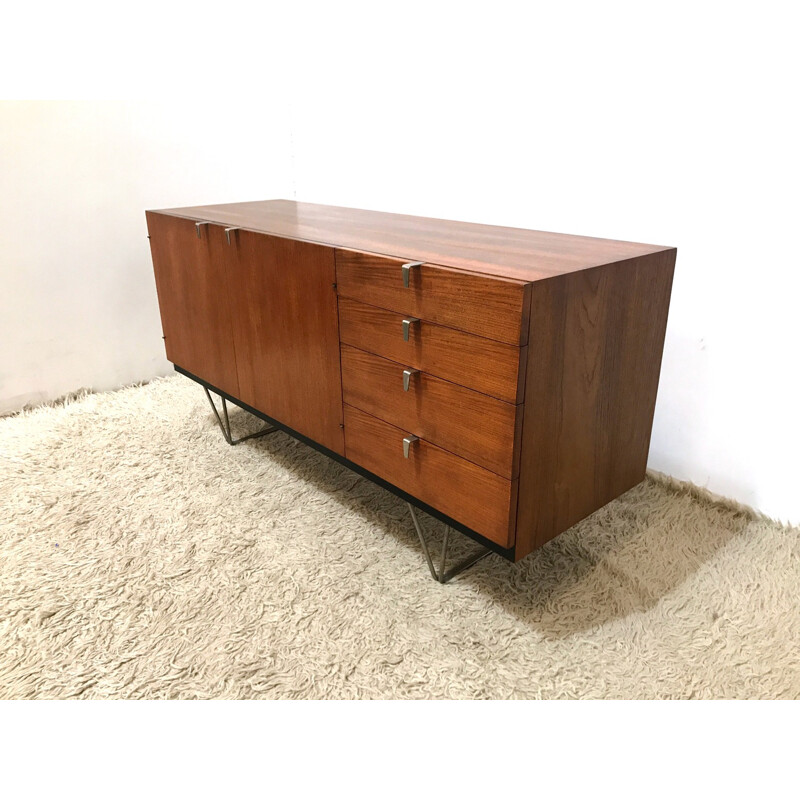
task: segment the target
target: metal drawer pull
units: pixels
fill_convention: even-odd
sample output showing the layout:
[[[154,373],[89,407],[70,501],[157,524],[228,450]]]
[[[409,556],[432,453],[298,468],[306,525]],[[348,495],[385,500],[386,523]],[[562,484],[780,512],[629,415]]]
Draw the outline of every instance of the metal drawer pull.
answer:
[[[403,440],[403,448],[404,456],[407,460],[409,457],[409,451],[410,445],[419,440],[419,437],[412,435],[407,435]]]
[[[228,227],[230,228],[225,228],[225,233],[227,241],[227,242],[230,246],[231,243],[231,232],[234,232],[240,229],[237,227]]]
[[[416,369],[405,369],[403,372],[403,387],[404,391],[408,392],[409,390],[410,377],[420,371]]]
[[[410,326],[415,323],[419,322],[419,318],[407,318],[402,321],[403,331],[403,337],[404,341],[409,341]]]
[[[420,267],[424,262],[408,262],[410,263],[403,264],[402,267],[403,284],[405,288],[409,288],[410,274],[411,269],[416,267]]]
[[[197,237],[198,239],[202,238],[201,235],[201,226],[208,225],[211,223],[204,221],[200,221],[202,222],[197,222],[195,223],[196,227]]]

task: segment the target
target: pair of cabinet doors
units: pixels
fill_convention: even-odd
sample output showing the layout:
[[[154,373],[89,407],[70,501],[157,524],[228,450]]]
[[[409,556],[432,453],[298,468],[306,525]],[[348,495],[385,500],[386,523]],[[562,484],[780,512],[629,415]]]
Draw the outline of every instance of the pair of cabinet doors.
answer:
[[[339,343],[334,248],[155,212],[146,213],[167,357],[172,363],[335,452],[344,453]]]

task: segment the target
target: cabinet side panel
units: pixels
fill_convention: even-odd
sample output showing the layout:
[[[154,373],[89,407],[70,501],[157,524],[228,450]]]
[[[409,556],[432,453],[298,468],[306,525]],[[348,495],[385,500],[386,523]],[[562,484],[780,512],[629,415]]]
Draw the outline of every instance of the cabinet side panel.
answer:
[[[201,228],[199,237],[194,221],[147,211],[148,229],[167,359],[234,396],[239,395],[231,318],[231,313],[224,260],[220,255],[224,234],[220,226],[206,225]]]
[[[675,249],[533,283],[521,455],[516,550],[518,560],[641,481],[645,476],[676,253]]]

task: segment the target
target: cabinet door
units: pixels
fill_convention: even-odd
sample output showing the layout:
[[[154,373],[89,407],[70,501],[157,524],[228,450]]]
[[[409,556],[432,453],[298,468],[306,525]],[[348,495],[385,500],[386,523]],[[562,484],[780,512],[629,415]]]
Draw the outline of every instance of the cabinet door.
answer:
[[[232,231],[228,264],[239,384],[239,399],[339,454],[344,454],[343,421],[334,249],[325,246],[241,230]]]
[[[167,357],[170,361],[233,396],[238,396],[238,385],[225,260],[228,256],[223,227],[204,224],[197,227],[194,220],[147,211],[148,228]]]

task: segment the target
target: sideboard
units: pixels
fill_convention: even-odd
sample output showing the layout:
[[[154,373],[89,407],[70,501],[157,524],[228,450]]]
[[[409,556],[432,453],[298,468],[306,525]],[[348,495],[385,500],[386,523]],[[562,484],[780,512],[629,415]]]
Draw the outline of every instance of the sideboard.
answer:
[[[262,432],[285,431],[407,500],[432,576],[443,582],[490,551],[517,561],[641,481],[645,475],[676,254],[676,248],[277,200],[147,211],[146,215],[167,357],[179,372],[203,385],[228,442],[232,443],[225,402],[233,402],[269,423]],[[447,536],[435,565],[415,509],[422,509],[483,545],[478,554],[454,568],[447,569]],[[221,415],[209,392],[223,399]]]

